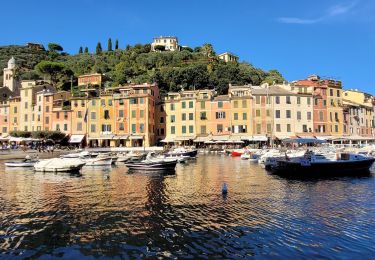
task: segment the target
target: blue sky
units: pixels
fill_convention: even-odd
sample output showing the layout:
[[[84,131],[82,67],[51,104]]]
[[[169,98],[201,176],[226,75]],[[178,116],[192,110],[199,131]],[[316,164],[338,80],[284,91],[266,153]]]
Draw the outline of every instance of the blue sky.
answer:
[[[150,43],[154,36],[165,35],[177,35],[181,44],[193,47],[212,42],[217,52],[230,51],[239,55],[241,60],[249,61],[255,66],[267,69],[278,69],[288,81],[301,79],[313,73],[326,77],[342,80],[345,88],[355,88],[375,94],[375,0],[265,0],[261,1],[251,0],[198,0],[181,1],[177,0],[149,1],[106,0],[108,1],[86,0],[45,1],[13,0],[2,2],[2,26],[0,40],[0,45],[21,44],[28,42],[39,42],[45,44],[52,42],[60,43],[68,53],[76,53],[81,45],[88,46],[90,51],[94,49],[99,40],[105,48],[108,37],[118,38],[122,48],[128,44],[143,43]]]

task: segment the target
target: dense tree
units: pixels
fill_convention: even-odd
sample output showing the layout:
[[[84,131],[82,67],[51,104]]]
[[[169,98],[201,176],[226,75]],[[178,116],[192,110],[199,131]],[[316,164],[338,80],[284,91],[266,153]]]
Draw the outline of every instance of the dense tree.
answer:
[[[52,140],[56,142],[60,142],[66,135],[66,134],[59,131],[34,131],[31,133],[31,137],[37,139],[41,139],[48,140],[48,139]]]
[[[60,52],[64,50],[63,49],[61,45],[54,43],[49,43],[48,46],[49,51],[54,52],[58,52],[56,51]]]
[[[95,72],[105,73],[104,81],[106,85],[115,86],[129,82],[139,83],[150,82],[158,82],[161,92],[178,91],[182,88],[186,89],[213,88],[217,90],[219,94],[226,94],[229,83],[236,84],[248,84],[259,85],[265,82],[270,83],[282,83],[284,80],[281,74],[275,70],[265,71],[245,62],[229,63],[215,59],[214,50],[211,44],[196,48],[191,53],[191,49],[184,48],[180,51],[150,52],[151,44],[137,44],[133,46],[127,45],[125,49],[120,49],[115,52],[100,52],[100,55],[93,54],[79,55],[63,55],[59,53],[47,51],[35,51],[22,46],[14,46],[0,47],[0,64],[5,68],[10,57],[14,55],[19,69],[17,73],[21,79],[35,79],[41,76],[47,76],[51,78],[55,86],[61,89],[70,88],[70,75],[80,75]],[[37,70],[36,65],[42,61],[56,63],[65,66],[56,70],[50,66],[45,71]],[[86,46],[83,53],[89,53]],[[52,68],[52,75],[49,73]]]
[[[97,55],[102,53],[102,49],[101,44],[102,43],[98,42],[96,48],[96,53]]]
[[[79,51],[78,53],[81,54],[83,53],[83,49],[82,46],[80,46]]]
[[[84,53],[88,53],[88,47],[85,47],[84,52]]]
[[[20,137],[27,138],[31,137],[31,132],[25,131],[12,131],[8,134],[10,134],[10,136],[15,137]]]
[[[153,48],[157,51],[165,51],[165,46],[161,45],[157,45]]]
[[[55,87],[60,77],[69,76],[73,73],[72,72],[71,70],[66,68],[64,64],[65,63],[58,62],[46,61],[42,61],[35,66],[35,70],[42,75],[46,75],[50,77],[51,82]]]
[[[110,37],[108,40],[108,45],[107,49],[108,51],[112,51],[112,41]]]
[[[119,48],[119,43],[118,39],[116,39],[115,44],[115,50],[118,50]]]
[[[281,74],[276,70],[270,70],[267,74],[266,72],[266,76],[263,80],[262,83],[268,83],[270,85],[274,84],[278,84],[283,83],[284,80]]]
[[[188,47],[181,47],[181,51],[185,51],[183,50],[190,52],[194,52],[194,50],[192,48]]]
[[[205,44],[201,47],[200,51],[203,55],[204,56],[210,58],[215,56],[215,53],[212,45],[210,44]]]

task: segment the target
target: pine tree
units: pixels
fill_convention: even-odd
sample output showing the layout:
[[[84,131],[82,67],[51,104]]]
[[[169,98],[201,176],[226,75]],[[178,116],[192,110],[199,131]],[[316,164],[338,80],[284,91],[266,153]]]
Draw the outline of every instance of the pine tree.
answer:
[[[110,37],[108,40],[108,51],[112,51],[112,41]]]
[[[116,51],[119,47],[119,44],[118,39],[116,39],[115,45],[115,49]]]
[[[85,47],[84,52],[84,53],[88,53],[88,47]]]
[[[101,54],[102,53],[102,49],[101,44],[102,43],[98,42],[96,48],[96,54]]]
[[[81,45],[79,49],[79,54],[82,54],[83,53],[83,49]]]

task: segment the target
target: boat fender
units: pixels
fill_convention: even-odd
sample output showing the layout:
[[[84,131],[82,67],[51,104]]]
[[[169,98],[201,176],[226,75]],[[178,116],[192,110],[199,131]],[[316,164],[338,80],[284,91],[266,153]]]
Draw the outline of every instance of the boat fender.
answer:
[[[222,187],[222,194],[227,194],[228,192],[228,188],[226,183],[224,183]]]

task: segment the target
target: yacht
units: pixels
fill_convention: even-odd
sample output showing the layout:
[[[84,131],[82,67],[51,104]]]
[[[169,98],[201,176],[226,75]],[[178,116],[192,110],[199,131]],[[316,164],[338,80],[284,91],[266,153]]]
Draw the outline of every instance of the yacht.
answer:
[[[330,153],[326,154],[318,153],[311,151],[307,151],[304,156],[293,158],[286,157],[282,159],[277,160],[277,165],[271,167],[271,171],[277,173],[293,174],[297,176],[314,175],[321,175],[319,174],[329,175],[349,173],[353,173],[368,172],[375,160],[374,158],[359,154],[345,153],[341,153],[334,154]]]

